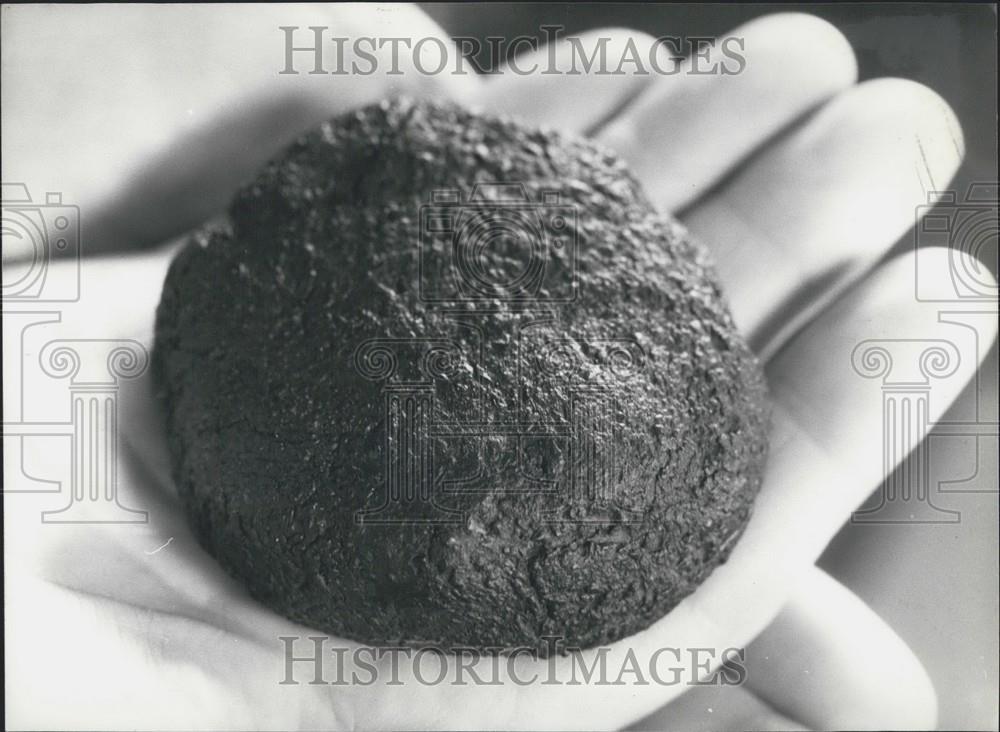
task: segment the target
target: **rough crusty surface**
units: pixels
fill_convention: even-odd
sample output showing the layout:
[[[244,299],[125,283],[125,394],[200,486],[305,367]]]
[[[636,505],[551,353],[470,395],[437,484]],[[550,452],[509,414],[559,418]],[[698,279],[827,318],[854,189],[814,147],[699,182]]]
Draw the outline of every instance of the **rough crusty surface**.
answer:
[[[177,485],[202,545],[262,603],[305,625],[362,642],[513,648],[558,636],[569,646],[587,647],[620,639],[651,625],[693,591],[728,554],[747,521],[765,464],[767,403],[761,371],[735,327],[705,252],[674,219],[658,214],[623,163],[588,141],[449,106],[400,100],[376,105],[336,118],[299,140],[236,195],[227,224],[197,234],[172,262],[157,315],[155,372],[164,403]],[[524,240],[488,234],[464,266],[448,232],[431,234],[420,213],[439,188],[459,191],[461,216],[489,215],[535,227],[547,265],[541,276],[523,275]],[[531,206],[508,216],[511,197],[480,187],[480,209],[470,203],[476,183],[522,182]]]

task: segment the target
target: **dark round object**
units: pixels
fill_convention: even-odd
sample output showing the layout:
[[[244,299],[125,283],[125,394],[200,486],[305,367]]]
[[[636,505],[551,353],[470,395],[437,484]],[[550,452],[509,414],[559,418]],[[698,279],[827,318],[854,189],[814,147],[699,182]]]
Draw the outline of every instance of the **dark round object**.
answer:
[[[767,398],[759,366],[736,330],[705,252],[674,219],[658,214],[621,161],[589,141],[449,106],[402,100],[369,107],[330,121],[297,142],[236,195],[227,223],[197,234],[171,264],[157,316],[155,362],[180,496],[203,546],[265,606],[308,626],[362,642],[491,648],[546,647],[543,637],[559,637],[566,647],[589,647],[635,634],[671,610],[724,561],[748,519],[766,455]]]

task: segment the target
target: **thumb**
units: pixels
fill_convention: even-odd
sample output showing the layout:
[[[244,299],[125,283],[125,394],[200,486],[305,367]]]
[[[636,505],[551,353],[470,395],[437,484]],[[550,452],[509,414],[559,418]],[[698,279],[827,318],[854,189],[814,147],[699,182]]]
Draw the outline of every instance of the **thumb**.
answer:
[[[747,688],[779,712],[814,729],[932,729],[936,726],[937,708],[934,688],[919,660],[894,631],[853,593],[816,567],[805,576],[780,615],[747,647]]]
[[[375,42],[384,38],[436,39],[422,48],[437,47],[454,59],[457,50],[441,29],[416,6],[263,5],[248,14],[233,6],[211,5],[79,6],[56,14],[44,6],[5,8],[4,60],[22,70],[4,90],[5,115],[4,180],[26,184],[36,198],[48,191],[61,191],[66,202],[80,207],[83,254],[105,252],[154,244],[191,228],[223,208],[233,192],[254,170],[303,132],[331,116],[394,94],[457,98],[478,82],[473,73],[449,61],[436,75],[437,60],[416,68],[414,54]],[[355,59],[360,73],[332,74],[338,56],[333,36],[348,38],[342,64],[349,73]],[[354,42],[370,39],[369,62],[352,52]],[[283,74],[289,44],[293,44],[296,73]],[[317,41],[326,73],[313,74]]]

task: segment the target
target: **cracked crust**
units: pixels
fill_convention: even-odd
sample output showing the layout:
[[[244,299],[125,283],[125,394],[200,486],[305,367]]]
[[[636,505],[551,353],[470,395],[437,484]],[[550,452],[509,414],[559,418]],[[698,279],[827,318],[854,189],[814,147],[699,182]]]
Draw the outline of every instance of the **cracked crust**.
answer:
[[[590,142],[451,107],[402,100],[372,106],[333,120],[300,140],[235,196],[228,226],[198,233],[172,263],[157,316],[154,367],[166,409],[176,481],[192,522],[205,548],[262,603],[294,621],[361,642],[490,648],[543,647],[545,636],[559,636],[569,646],[587,647],[620,639],[647,627],[694,590],[727,555],[747,520],[761,480],[766,451],[767,398],[759,367],[734,326],[705,253],[674,220],[656,213],[623,163]],[[448,276],[420,259],[420,211],[434,189],[458,189],[466,198],[476,183],[520,180],[534,203],[553,190],[576,214],[576,266],[553,267],[533,308],[498,297],[488,300],[490,314],[460,317],[421,296],[421,277]],[[363,344],[389,338],[401,361],[420,354],[399,351],[440,340],[446,352],[437,366],[433,423],[452,436],[431,437],[435,475],[462,480],[435,494],[448,522],[427,524],[427,504],[396,502],[390,515],[402,523],[357,523],[357,513],[378,506],[394,444],[386,442],[386,384],[365,371]],[[517,270],[515,254],[499,245],[481,255],[501,273]],[[576,282],[576,300],[566,305],[550,301]],[[637,356],[624,364],[612,351],[620,343]]]

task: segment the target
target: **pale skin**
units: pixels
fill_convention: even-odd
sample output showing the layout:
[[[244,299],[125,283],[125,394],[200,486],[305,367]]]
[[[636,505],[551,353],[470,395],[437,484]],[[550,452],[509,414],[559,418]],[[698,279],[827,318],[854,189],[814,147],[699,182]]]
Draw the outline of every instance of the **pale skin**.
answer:
[[[684,730],[703,724],[710,706],[712,728],[926,728],[935,725],[935,693],[921,665],[897,635],[848,590],[813,566],[834,533],[883,479],[879,412],[866,408],[876,394],[850,369],[850,350],[865,338],[932,333],[936,313],[913,300],[912,254],[881,263],[884,253],[913,223],[914,209],[927,198],[913,167],[920,162],[942,188],[962,161],[961,131],[953,114],[935,92],[909,81],[885,79],[857,85],[855,58],[839,31],[813,17],[788,14],[766,17],[739,29],[750,63],[736,76],[421,76],[321,77],[277,75],[276,25],[334,25],[344,34],[446,36],[417,9],[280,8],[264,19],[166,7],[145,59],[129,59],[133,47],[119,40],[146,23],[129,9],[110,27],[87,25],[89,47],[119,62],[111,79],[88,54],[59,72],[80,80],[62,89],[60,116],[102,101],[104,110],[64,129],[70,138],[4,165],[15,174],[61,168],[69,190],[94,180],[86,243],[109,254],[83,261],[81,301],[67,307],[49,337],[132,338],[151,347],[153,314],[173,247],[139,248],[171,239],[222,208],[237,183],[296,135],[324,119],[393,92],[441,98],[594,137],[628,160],[658,207],[679,216],[713,252],[735,319],[764,362],[775,405],[770,460],[754,516],[730,559],[697,592],[646,631],[613,646],[608,666],[618,669],[630,648],[643,666],[658,647],[747,648],[748,682],[741,687],[476,685],[333,686],[280,683],[286,667],[279,637],[316,635],[257,604],[198,547],[176,500],[156,405],[147,376],[123,386],[120,501],[149,512],[148,525],[39,525],[38,510],[51,508],[37,497],[5,496],[8,618],[8,723],[55,728],[616,728],[660,710],[649,725]],[[933,422],[978,366],[967,359],[935,396]],[[608,28],[586,36],[634,43],[647,50],[653,39],[636,32]],[[188,51],[209,46],[232,67],[199,69]],[[918,256],[946,277],[943,251],[926,250]],[[122,134],[87,135],[118,115]],[[13,89],[14,100],[47,94],[44,89]],[[128,130],[142,113],[148,121],[145,137]],[[70,277],[69,264],[54,265],[51,277]],[[533,662],[524,659],[518,677],[531,678]],[[54,450],[50,463],[69,460]]]

